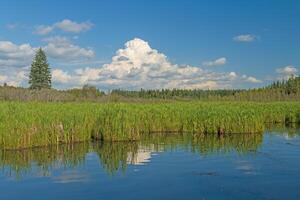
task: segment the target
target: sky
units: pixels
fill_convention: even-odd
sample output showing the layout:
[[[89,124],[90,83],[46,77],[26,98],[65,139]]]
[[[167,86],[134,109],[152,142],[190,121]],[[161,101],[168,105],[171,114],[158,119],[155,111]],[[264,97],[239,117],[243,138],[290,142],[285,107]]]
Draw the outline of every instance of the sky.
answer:
[[[241,1],[231,0],[122,0],[74,0],[70,1],[46,0],[1,0],[0,8],[0,85],[5,83],[15,86],[28,87],[28,77],[31,63],[37,49],[41,48],[46,52],[52,73],[53,87],[59,89],[77,88],[87,84],[95,86],[103,90],[120,89],[137,90],[141,88],[150,89],[173,88],[196,89],[210,89],[253,88],[265,86],[273,81],[285,79],[299,73],[300,59],[300,0],[245,0]]]

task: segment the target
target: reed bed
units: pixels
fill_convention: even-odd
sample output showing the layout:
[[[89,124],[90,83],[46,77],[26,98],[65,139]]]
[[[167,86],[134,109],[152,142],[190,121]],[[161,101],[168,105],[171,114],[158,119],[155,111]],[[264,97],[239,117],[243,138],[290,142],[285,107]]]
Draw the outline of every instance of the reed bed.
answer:
[[[57,145],[63,143],[73,143],[83,141],[95,140],[116,141],[127,141],[140,140],[143,136],[151,134],[155,132],[167,132],[182,133],[189,132],[196,135],[216,133],[220,134],[235,133],[253,133],[262,132],[267,124],[282,123],[300,123],[300,103],[296,102],[264,103],[249,103],[237,102],[233,103],[225,102],[185,102],[163,103],[149,103],[145,104],[137,103],[108,103],[104,104],[90,103],[44,103],[32,102],[28,103],[20,102],[2,102],[0,105],[0,147],[3,149],[18,149],[31,147]]]

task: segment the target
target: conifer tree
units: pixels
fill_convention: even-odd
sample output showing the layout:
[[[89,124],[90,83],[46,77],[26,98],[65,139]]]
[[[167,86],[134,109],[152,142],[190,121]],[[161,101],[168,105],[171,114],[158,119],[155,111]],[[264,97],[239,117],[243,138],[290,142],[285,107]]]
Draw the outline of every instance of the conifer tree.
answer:
[[[50,69],[45,52],[40,48],[39,48],[35,56],[31,65],[31,68],[29,78],[30,89],[40,89],[47,88],[47,89],[51,88],[51,74]]]

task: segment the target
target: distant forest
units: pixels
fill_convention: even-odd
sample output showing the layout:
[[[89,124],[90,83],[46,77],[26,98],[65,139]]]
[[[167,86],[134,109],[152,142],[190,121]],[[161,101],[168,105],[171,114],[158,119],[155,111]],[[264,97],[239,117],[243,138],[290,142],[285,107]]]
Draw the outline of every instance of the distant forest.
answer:
[[[188,99],[211,100],[235,100],[258,101],[275,101],[296,100],[300,100],[300,76],[296,77],[292,77],[287,80],[277,81],[268,86],[263,88],[243,90],[232,89],[214,90],[204,90],[196,89],[192,90],[182,89],[173,89],[151,90],[145,90],[141,89],[140,91],[112,90],[111,94],[127,97],[136,98],[147,98],[176,99]]]
[[[6,85],[0,86],[0,100],[13,101],[38,101],[61,102],[80,101],[103,102],[107,102],[114,101],[112,102],[124,101],[128,102],[133,101],[144,101],[151,100],[149,101],[180,100],[192,100],[215,101],[296,101],[300,100],[300,76],[296,77],[292,77],[287,80],[279,81],[275,82],[268,86],[256,89],[245,89],[239,90],[235,89],[211,90],[206,90],[196,89],[192,90],[184,89],[173,89],[151,90],[146,90],[142,89],[138,91],[131,91],[118,89],[105,93],[93,86],[86,85],[79,89],[60,90],[50,89],[31,89],[9,86]]]

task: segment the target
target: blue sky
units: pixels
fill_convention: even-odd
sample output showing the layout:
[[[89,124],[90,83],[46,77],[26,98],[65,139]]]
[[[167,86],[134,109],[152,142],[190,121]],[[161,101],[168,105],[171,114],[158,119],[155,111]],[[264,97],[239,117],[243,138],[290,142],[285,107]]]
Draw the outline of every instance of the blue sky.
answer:
[[[146,88],[198,88],[202,89],[259,87],[265,85],[274,80],[285,78],[293,74],[298,74],[300,46],[300,1],[292,0],[254,0],[250,1],[220,0],[201,1],[185,0],[174,0],[148,1],[140,0],[74,1],[2,0],[0,8],[0,84],[5,82],[9,84],[27,87],[27,78],[31,60],[37,47],[41,47],[46,51],[53,73],[53,83],[55,88],[63,88],[80,87],[85,84],[91,84],[105,90],[115,88],[133,89]]]

